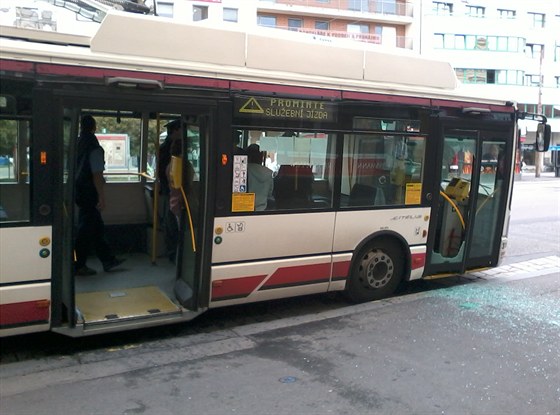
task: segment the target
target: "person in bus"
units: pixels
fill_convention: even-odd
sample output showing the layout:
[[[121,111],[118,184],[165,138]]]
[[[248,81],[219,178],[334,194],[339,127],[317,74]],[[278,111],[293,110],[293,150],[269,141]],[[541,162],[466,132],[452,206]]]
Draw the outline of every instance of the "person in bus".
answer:
[[[247,154],[246,150],[241,147],[241,140],[242,132],[239,130],[234,130],[233,135],[233,155],[247,155]]]
[[[251,193],[255,193],[255,211],[261,211],[267,209],[268,200],[272,198],[273,192],[273,171],[262,165],[262,154],[259,145],[255,144],[251,144],[246,149],[248,157],[248,191]]]
[[[178,229],[175,216],[170,209],[170,192],[169,179],[167,173],[168,167],[171,161],[171,149],[174,142],[181,140],[181,119],[176,119],[166,124],[167,134],[164,143],[160,146],[159,150],[157,172],[160,185],[160,189],[162,212],[162,217],[166,254],[171,262],[175,262],[176,251],[178,240]]]
[[[195,171],[190,161],[183,162],[182,151],[182,140],[174,140],[172,143],[170,152],[172,157],[180,158],[183,166],[186,170],[186,183],[183,184],[183,189],[189,201],[189,207],[193,216],[195,215],[196,205],[192,192],[193,188],[193,182],[195,178]],[[167,168],[166,175],[169,186],[169,204],[170,210],[175,217],[178,226],[180,222],[181,213],[185,206],[184,199],[180,185],[174,182],[172,171],[172,163],[170,162]]]
[[[105,272],[111,271],[125,261],[116,257],[106,240],[104,230],[105,226],[100,212],[105,208],[104,180],[103,173],[105,165],[104,158],[104,152],[95,135],[96,127],[96,120],[90,115],[83,115],[80,126],[81,130],[77,144],[77,167],[75,181],[75,201],[79,209],[77,235],[75,243],[76,260],[75,265],[75,275],[86,276],[95,275],[96,271],[86,265],[87,259],[91,245],[93,245],[97,256],[101,262]]]

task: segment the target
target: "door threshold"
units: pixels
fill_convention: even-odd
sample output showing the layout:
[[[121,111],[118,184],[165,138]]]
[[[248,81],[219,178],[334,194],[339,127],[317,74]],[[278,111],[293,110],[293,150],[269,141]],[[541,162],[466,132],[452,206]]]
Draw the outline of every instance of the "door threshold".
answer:
[[[119,320],[108,322],[104,324],[99,324],[87,325],[82,322],[78,323],[74,328],[67,325],[58,327],[53,327],[52,331],[63,335],[75,338],[90,336],[109,333],[113,333],[174,324],[189,322],[206,310],[194,311],[183,309],[181,314],[164,315],[126,320]]]
[[[79,321],[83,322],[85,326],[96,324],[106,324],[115,321],[120,321],[143,318],[158,315],[181,314],[181,307],[174,303],[156,286],[145,286],[132,288],[116,289],[105,291],[85,292],[76,294],[76,307]]]

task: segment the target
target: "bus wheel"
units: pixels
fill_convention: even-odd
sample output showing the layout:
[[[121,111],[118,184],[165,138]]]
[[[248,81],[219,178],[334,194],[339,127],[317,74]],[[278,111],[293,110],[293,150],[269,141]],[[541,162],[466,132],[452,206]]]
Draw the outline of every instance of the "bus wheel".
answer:
[[[384,298],[393,293],[398,286],[402,278],[403,272],[403,263],[402,252],[399,246],[395,241],[384,239],[379,239],[367,244],[358,254],[352,268],[350,277],[347,286],[346,293],[350,300],[354,302],[362,302],[376,300]]]

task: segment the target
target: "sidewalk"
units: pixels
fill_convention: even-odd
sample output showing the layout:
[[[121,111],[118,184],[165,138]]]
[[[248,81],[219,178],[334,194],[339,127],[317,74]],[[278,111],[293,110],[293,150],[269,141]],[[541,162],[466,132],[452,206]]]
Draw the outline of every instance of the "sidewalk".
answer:
[[[541,172],[541,176],[539,178],[535,177],[535,171],[526,171],[515,175],[515,182],[523,181],[521,182],[530,181],[544,181],[559,180],[560,182],[560,177],[555,177],[555,172]]]

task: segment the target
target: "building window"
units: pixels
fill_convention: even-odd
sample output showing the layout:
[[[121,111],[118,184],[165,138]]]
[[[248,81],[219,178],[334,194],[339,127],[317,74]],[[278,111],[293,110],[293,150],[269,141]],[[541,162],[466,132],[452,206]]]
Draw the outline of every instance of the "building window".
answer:
[[[487,70],[483,69],[475,69],[467,68],[465,69],[456,69],[456,72],[458,79],[465,83],[474,84],[487,84]]]
[[[474,48],[478,50],[489,50],[490,48],[490,44],[489,39],[485,36],[477,36],[476,39]]]
[[[473,17],[484,17],[485,13],[485,7],[477,6],[467,6],[467,15]]]
[[[525,44],[524,39],[516,37],[490,36],[484,35],[444,34],[440,33],[434,33],[434,48],[465,50],[498,51],[511,52],[521,52],[525,50]]]
[[[517,85],[523,85],[523,75],[522,71],[512,70],[479,69],[463,68],[456,68],[455,70],[457,77],[461,82],[465,83],[488,84]]]
[[[224,8],[223,11],[223,19],[224,21],[233,22],[238,22],[238,9],[232,8]]]
[[[368,5],[369,1],[367,0],[349,0],[348,3],[348,10],[358,11],[365,12],[369,11],[369,9]]]
[[[560,45],[558,44],[555,45],[554,60],[556,62],[560,62]]]
[[[507,19],[514,19],[516,15],[516,11],[515,10],[501,9],[497,9],[498,13],[500,18]]]
[[[322,30],[329,30],[329,22],[327,21],[315,21],[315,29]]]
[[[540,44],[533,44],[527,43],[526,45],[525,52],[527,56],[528,57],[534,59],[540,59],[541,55],[544,51],[544,45]]]
[[[303,23],[302,19],[292,18],[288,18],[288,26],[290,30],[296,30],[303,27]]]
[[[560,88],[560,76],[555,76],[555,80],[556,88]]]
[[[274,16],[259,15],[257,18],[257,23],[259,26],[272,27],[276,27],[276,17]]]
[[[378,1],[374,4],[376,4],[376,8],[375,9],[376,13],[389,14],[396,14],[397,5],[396,4],[396,0],[384,0],[382,1]]]
[[[454,38],[454,48],[464,50],[466,45],[466,36],[464,35],[455,35]]]
[[[546,14],[529,12],[528,16],[531,22],[531,27],[536,28],[544,28],[545,26],[545,15]]]
[[[433,10],[434,14],[439,15],[452,15],[453,9],[453,4],[451,3],[439,2],[433,2]]]
[[[352,33],[369,33],[369,25],[367,24],[348,24],[347,27],[347,32]]]
[[[164,17],[173,18],[174,11],[173,8],[174,7],[173,3],[170,3],[158,2],[156,7],[157,15],[161,17]]]
[[[199,21],[208,19],[208,7],[206,6],[193,6],[193,21]]]
[[[525,85],[528,86],[539,86],[540,84],[540,76],[538,75],[526,74],[525,77]]]

